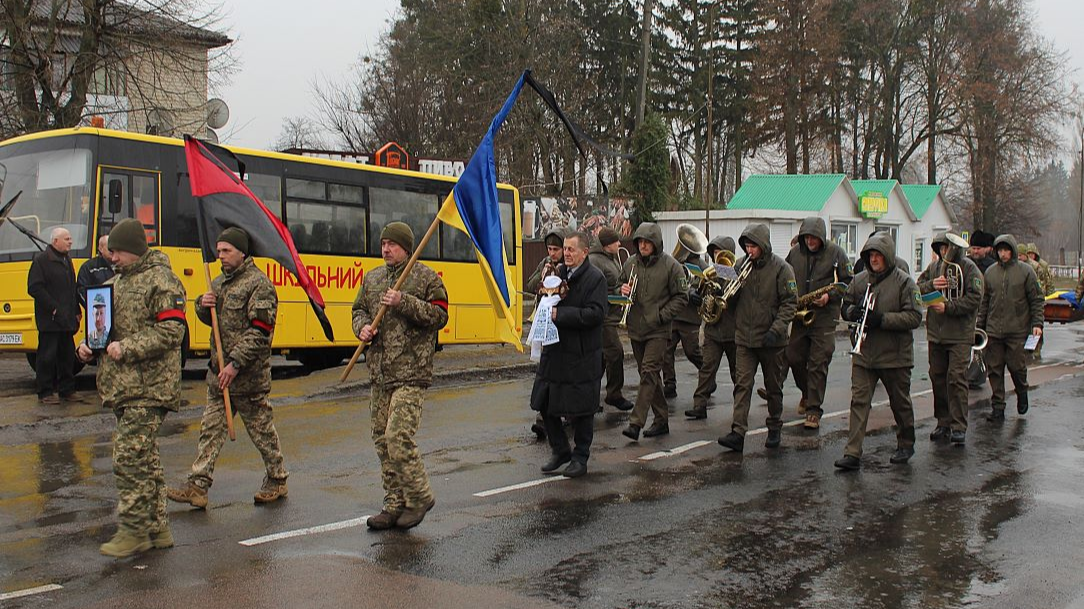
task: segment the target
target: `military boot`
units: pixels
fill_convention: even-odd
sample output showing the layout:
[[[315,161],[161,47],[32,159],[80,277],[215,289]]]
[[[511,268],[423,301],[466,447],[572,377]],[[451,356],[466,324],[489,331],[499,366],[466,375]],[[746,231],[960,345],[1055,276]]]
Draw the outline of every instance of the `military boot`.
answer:
[[[398,518],[396,522],[396,527],[404,529],[412,528],[422,522],[425,516],[435,505],[435,499],[431,499],[425,504],[412,508],[406,508]]]
[[[1029,409],[1029,398],[1027,389],[1022,390],[1018,389],[1017,392],[1017,410],[1018,414],[1023,415],[1027,413]]]
[[[687,418],[694,420],[699,420],[707,418],[706,406],[694,406],[694,408],[685,411],[684,414]]]
[[[266,477],[260,490],[254,496],[254,503],[259,504],[264,504],[273,502],[286,497],[288,493],[287,485],[285,479],[278,480]]]
[[[147,534],[139,535],[122,531],[118,531],[110,541],[100,546],[100,553],[104,555],[119,558],[124,558],[151,549],[152,543]]]
[[[797,409],[797,414],[802,415],[807,414],[807,399],[803,396],[800,400]]]
[[[390,512],[386,510],[382,510],[379,514],[368,518],[366,522],[367,527],[374,530],[385,530],[390,529],[395,526],[401,512]]]
[[[152,531],[149,536],[150,541],[154,549],[164,549],[174,547],[174,540],[170,528],[166,526],[156,531]]]
[[[167,498],[174,502],[183,503],[187,503],[197,508],[204,509],[208,503],[208,491],[191,482],[188,482],[180,488],[167,488],[166,491]]]

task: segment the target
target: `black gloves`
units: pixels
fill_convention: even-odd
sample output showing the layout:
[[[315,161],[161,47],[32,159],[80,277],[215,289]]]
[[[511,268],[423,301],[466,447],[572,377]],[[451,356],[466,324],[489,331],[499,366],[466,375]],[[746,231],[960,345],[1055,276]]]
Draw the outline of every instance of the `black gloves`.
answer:
[[[782,345],[782,338],[777,333],[770,329],[765,335],[764,340],[764,347],[776,347]]]
[[[883,314],[875,311],[870,311],[867,318],[867,328],[875,329],[881,327],[883,320]]]

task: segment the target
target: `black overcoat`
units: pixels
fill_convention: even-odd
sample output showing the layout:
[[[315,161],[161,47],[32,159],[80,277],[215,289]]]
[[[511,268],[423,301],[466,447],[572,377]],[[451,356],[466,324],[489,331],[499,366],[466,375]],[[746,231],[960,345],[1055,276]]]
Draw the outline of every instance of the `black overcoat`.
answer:
[[[76,285],[76,279],[73,264],[69,256],[58,252],[50,245],[41,252],[35,254],[28,273],[28,293],[34,301],[35,322],[39,332],[51,332],[74,333],[78,330],[81,311]]]
[[[606,277],[586,259],[568,282],[568,295],[556,306],[557,314],[555,324],[558,328],[560,342],[544,347],[538,367],[531,398],[531,408],[537,411],[546,411],[552,416],[575,417],[593,415],[599,408],[601,380],[603,373],[602,328],[608,307]],[[568,269],[562,264],[558,272],[562,279],[567,279]]]

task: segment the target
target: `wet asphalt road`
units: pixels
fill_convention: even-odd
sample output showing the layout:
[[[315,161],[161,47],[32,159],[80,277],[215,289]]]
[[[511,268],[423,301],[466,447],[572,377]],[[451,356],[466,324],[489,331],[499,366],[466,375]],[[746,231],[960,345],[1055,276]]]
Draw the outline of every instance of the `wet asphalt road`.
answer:
[[[26,394],[14,363],[0,363],[0,408],[0,594],[55,584],[62,589],[0,602],[3,607],[232,607],[240,604],[271,607],[1084,607],[1084,480],[1084,373],[1078,346],[1082,328],[1056,327],[1049,333],[1042,363],[1032,371],[1033,409],[1025,418],[1014,415],[997,427],[984,421],[986,390],[973,392],[971,425],[965,449],[929,443],[932,408],[922,343],[912,391],[919,420],[917,454],[908,466],[887,464],[895,443],[888,407],[875,408],[862,471],[850,474],[833,471],[845,441],[846,415],[826,418],[819,433],[787,427],[781,450],[763,449],[763,433],[749,436],[745,456],[726,453],[713,442],[729,425],[731,385],[722,381],[707,422],[684,422],[695,378],[684,361],[669,436],[632,443],[619,434],[627,415],[610,411],[598,416],[589,476],[489,494],[504,487],[538,480],[549,449],[528,437],[530,377],[486,376],[482,370],[515,360],[506,353],[453,357],[462,368],[430,393],[419,439],[439,502],[422,526],[409,532],[370,533],[355,519],[378,512],[383,491],[369,434],[364,385],[339,395],[324,393],[337,371],[308,375],[286,364],[276,367],[276,419],[291,473],[289,499],[269,507],[253,507],[251,497],[262,481],[262,466],[242,427],[219,459],[208,512],[169,506],[177,548],[119,561],[99,556],[96,547],[113,533],[115,494],[110,467],[110,417],[89,404],[46,412]],[[191,406],[167,419],[160,442],[168,481],[181,481],[194,455],[202,391],[197,364],[191,364],[184,389]],[[830,375],[826,412],[844,412],[849,398],[849,364],[842,339]],[[346,527],[259,543],[259,537],[333,523]],[[784,419],[796,422],[797,389],[787,383]],[[767,409],[754,404],[750,423],[761,424]]]

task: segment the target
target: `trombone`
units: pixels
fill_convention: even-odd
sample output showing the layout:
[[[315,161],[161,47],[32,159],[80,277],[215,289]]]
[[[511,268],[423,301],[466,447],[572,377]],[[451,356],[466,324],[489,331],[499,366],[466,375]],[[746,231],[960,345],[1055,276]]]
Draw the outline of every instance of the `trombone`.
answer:
[[[863,314],[854,334],[854,346],[850,352],[853,355],[861,355],[861,350],[867,335],[867,327],[868,317],[870,313],[874,309],[876,301],[876,295],[872,290],[872,284],[868,284],[866,290],[862,304],[863,310]]]

